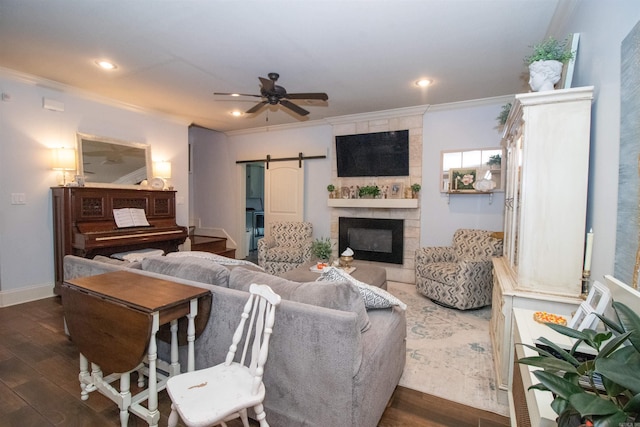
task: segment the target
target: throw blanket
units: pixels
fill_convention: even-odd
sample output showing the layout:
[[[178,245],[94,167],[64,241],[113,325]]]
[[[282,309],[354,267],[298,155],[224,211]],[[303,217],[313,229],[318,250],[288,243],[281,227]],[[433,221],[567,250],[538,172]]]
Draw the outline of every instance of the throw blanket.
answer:
[[[222,265],[231,265],[235,266],[240,265],[248,265],[261,270],[265,270],[256,264],[246,260],[242,260],[234,259],[211,253],[202,251],[180,251],[178,252],[172,252],[165,255],[168,257],[194,257],[207,259],[213,261]]]

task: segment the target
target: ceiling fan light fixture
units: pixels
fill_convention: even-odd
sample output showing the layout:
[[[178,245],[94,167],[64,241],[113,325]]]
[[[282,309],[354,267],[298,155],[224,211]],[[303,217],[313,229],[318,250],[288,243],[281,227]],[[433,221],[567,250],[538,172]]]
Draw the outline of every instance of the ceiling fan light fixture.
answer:
[[[432,84],[432,80],[428,79],[420,79],[415,82],[416,87],[417,86],[423,88],[425,88],[431,85]]]
[[[95,63],[101,68],[105,70],[114,70],[118,68],[117,65],[109,61],[105,60],[96,60]]]
[[[240,117],[244,115],[244,112],[238,110],[234,110],[230,112],[231,115],[235,117]]]

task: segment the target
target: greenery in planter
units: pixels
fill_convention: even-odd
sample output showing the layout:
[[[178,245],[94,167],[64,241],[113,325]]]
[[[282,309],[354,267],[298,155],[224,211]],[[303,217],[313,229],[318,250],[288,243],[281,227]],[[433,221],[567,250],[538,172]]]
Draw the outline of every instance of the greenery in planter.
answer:
[[[500,154],[496,154],[489,157],[489,159],[486,164],[489,166],[497,166],[501,165],[501,156]]]
[[[335,190],[335,186],[333,184],[329,184],[327,187],[327,191],[329,192],[333,192]]]
[[[368,186],[364,186],[359,188],[359,195],[360,197],[371,196],[374,198],[378,196],[380,194],[380,190],[378,186],[376,185],[372,185]]]
[[[500,127],[505,125],[512,106],[512,103],[508,103],[502,106],[500,114],[496,117],[496,121],[497,119]]]
[[[421,185],[416,183],[415,183],[411,185],[411,189],[413,193],[418,193],[421,189]]]
[[[529,65],[534,62],[542,60],[555,60],[564,63],[574,58],[575,52],[566,49],[566,47],[569,37],[562,41],[559,41],[552,37],[549,38],[538,44],[532,46],[533,50],[532,54],[524,58],[525,65]]]
[[[332,245],[330,240],[327,236],[326,238],[319,238],[315,240],[312,244],[312,253],[319,259],[327,261],[330,257],[332,253]]]
[[[578,340],[569,352],[543,337],[539,341],[555,350],[553,354],[533,346],[525,345],[535,351],[540,355],[518,359],[520,363],[542,368],[532,372],[540,382],[530,388],[551,392],[555,395],[551,407],[558,415],[558,427],[576,427],[586,424],[598,427],[616,427],[630,425],[640,420],[640,317],[629,307],[619,302],[614,302],[615,320],[597,315],[611,331],[601,332],[589,329],[578,331],[568,327],[549,323],[548,326],[561,334]],[[574,355],[577,347],[581,342],[596,350],[595,359],[580,362]],[[585,389],[577,383],[580,376],[588,379],[589,387]],[[596,381],[602,380],[604,391],[596,387]],[[617,335],[612,338],[612,330]],[[628,341],[629,345],[623,346]]]

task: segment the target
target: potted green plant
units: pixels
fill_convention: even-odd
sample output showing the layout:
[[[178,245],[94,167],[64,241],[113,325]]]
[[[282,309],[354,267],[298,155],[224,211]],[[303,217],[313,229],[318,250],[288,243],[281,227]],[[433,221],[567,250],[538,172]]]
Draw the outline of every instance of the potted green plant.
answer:
[[[415,183],[410,186],[412,193],[412,198],[417,198],[417,195],[421,189],[421,185],[417,183]]]
[[[596,427],[618,427],[640,421],[640,318],[632,309],[620,302],[612,302],[616,319],[609,319],[601,315],[597,315],[610,330],[605,332],[588,329],[580,331],[564,326],[548,323],[549,327],[561,334],[578,340],[568,352],[544,337],[538,340],[554,351],[547,351],[533,346],[522,344],[536,351],[539,355],[519,359],[518,363],[542,368],[532,372],[540,382],[529,388],[552,392],[554,397],[551,407],[559,416],[557,420],[558,427],[574,427],[586,425],[592,425]],[[596,350],[594,359],[582,361],[575,356],[577,347],[581,342]],[[586,386],[582,386],[577,382],[581,378],[586,380]]]
[[[363,186],[359,188],[359,197],[362,198],[375,198],[380,194],[380,190],[378,186],[376,185],[372,185],[368,186]]]
[[[499,128],[501,128],[505,125],[512,106],[512,103],[507,103],[501,107],[501,109],[500,114],[495,118],[498,122]]]
[[[494,166],[500,166],[501,164],[501,156],[500,154],[496,154],[489,157],[489,159],[486,163],[487,165],[491,167]]]
[[[335,186],[333,184],[329,184],[327,187],[327,191],[329,192],[329,198],[334,198],[334,196]]]
[[[567,49],[568,36],[564,41],[559,41],[552,37],[549,38],[533,46],[532,45],[533,53],[523,59],[525,63],[529,68],[530,72],[530,78],[529,83],[532,90],[537,91],[553,90],[556,83],[560,80],[563,64],[568,61],[574,58],[575,53]]]
[[[327,236],[326,238],[318,238],[312,242],[312,253],[320,260],[327,262],[331,256],[332,252],[332,245],[330,240]]]

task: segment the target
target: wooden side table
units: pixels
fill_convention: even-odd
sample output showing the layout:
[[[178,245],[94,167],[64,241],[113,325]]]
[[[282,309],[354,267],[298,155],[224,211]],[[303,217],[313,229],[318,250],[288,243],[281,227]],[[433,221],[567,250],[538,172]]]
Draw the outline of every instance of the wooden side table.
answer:
[[[157,426],[159,417],[157,391],[164,389],[167,379],[180,373],[180,364],[178,360],[178,319],[184,316],[188,318],[187,338],[188,348],[187,371],[194,370],[195,317],[198,310],[197,299],[209,295],[209,290],[124,271],[117,271],[109,273],[73,279],[64,282],[61,291],[65,319],[72,341],[77,345],[80,352],[80,372],[81,398],[86,401],[90,392],[97,390],[117,404],[120,409],[121,426],[126,427],[128,421],[129,411],[142,418],[151,426]],[[156,334],[160,326],[167,323],[171,324],[171,358],[170,363],[157,359]],[[130,373],[135,370],[139,372],[139,386],[143,386],[143,372],[148,376],[148,388],[132,396],[130,390]],[[117,380],[121,381],[119,391],[110,384]],[[157,367],[169,375],[157,372]],[[141,405],[146,399],[147,408]],[[145,357],[148,368],[144,368]]]

